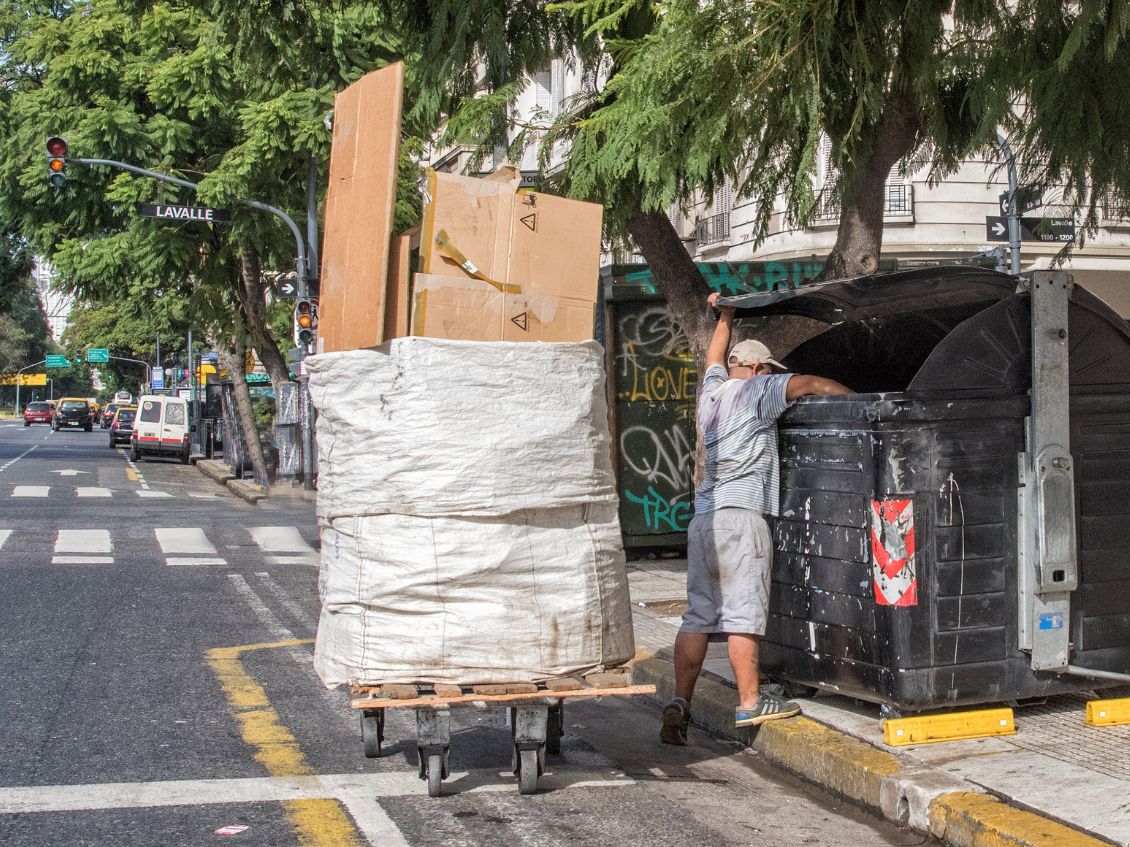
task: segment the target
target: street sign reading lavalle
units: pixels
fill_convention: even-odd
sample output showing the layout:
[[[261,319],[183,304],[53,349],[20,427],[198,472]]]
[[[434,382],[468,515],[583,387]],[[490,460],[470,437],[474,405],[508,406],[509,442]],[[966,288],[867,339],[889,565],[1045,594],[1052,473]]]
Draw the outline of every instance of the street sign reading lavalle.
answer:
[[[110,357],[108,348],[91,348],[86,351],[86,363],[108,363]]]
[[[191,222],[226,223],[230,222],[231,214],[229,209],[216,209],[204,207],[163,204],[136,203],[135,208],[140,216],[154,218],[176,222]]]
[[[1072,217],[1046,218],[1037,218],[1021,217],[1020,222],[1020,235],[1022,241],[1056,242],[1069,242],[1075,238],[1075,223]],[[1008,242],[1008,226],[1006,218],[997,216],[986,216],[986,240],[992,242]]]

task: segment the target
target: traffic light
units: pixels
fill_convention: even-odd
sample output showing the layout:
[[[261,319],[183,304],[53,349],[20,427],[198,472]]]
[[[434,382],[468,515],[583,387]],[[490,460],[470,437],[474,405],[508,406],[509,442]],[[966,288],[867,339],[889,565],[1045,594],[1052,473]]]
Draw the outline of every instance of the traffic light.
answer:
[[[65,169],[68,144],[65,138],[57,136],[52,136],[47,138],[45,145],[49,168],[48,177],[49,184],[58,189],[65,187],[67,181]]]
[[[317,301],[312,299],[299,299],[296,303],[294,314],[294,338],[296,345],[308,351],[313,352],[317,334],[318,320],[318,310]]]

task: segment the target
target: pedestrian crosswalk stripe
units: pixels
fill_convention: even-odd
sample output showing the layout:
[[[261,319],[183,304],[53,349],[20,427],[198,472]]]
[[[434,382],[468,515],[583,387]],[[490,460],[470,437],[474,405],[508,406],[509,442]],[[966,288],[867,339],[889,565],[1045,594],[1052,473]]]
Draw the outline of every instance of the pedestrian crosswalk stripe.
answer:
[[[208,539],[202,528],[158,528],[154,530],[160,547],[167,557],[165,565],[202,565],[227,564],[224,559],[217,557],[217,550]]]
[[[249,527],[248,530],[254,540],[268,555],[268,561],[273,564],[300,564],[319,565],[319,554],[302,538],[296,527],[287,526],[285,527]]]
[[[8,538],[11,534],[12,530],[0,530],[0,549],[2,549]]]
[[[110,489],[99,487],[76,487],[75,492],[78,497],[112,497]]]
[[[113,556],[104,555],[112,552],[112,544],[109,530],[91,529],[82,529],[78,530],[58,530],[51,564],[113,564]]]
[[[173,496],[169,492],[154,490],[147,490],[143,489],[135,492],[139,497],[146,498],[168,498]]]
[[[50,486],[24,486],[15,486],[11,495],[13,497],[30,497],[45,498],[49,496]]]

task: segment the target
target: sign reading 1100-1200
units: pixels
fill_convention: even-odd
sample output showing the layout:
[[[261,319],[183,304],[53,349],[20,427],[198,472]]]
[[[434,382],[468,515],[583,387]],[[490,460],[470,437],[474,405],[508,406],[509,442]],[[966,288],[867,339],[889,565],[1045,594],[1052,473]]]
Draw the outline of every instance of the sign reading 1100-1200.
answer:
[[[215,209],[206,207],[160,204],[136,203],[135,207],[139,216],[155,218],[177,222],[189,222],[224,223],[230,222],[231,216],[230,209]]]

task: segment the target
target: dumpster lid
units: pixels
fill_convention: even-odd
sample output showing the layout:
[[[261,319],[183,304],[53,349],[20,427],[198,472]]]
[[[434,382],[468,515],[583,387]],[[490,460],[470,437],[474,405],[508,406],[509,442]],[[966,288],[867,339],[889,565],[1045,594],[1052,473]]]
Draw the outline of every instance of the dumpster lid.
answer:
[[[787,315],[808,317],[829,324],[889,317],[911,313],[923,314],[941,312],[956,313],[966,317],[1014,294],[1017,288],[1017,280],[1009,275],[985,269],[966,266],[940,266],[817,283],[789,289],[720,298],[719,305],[735,307],[737,318],[756,316]]]

